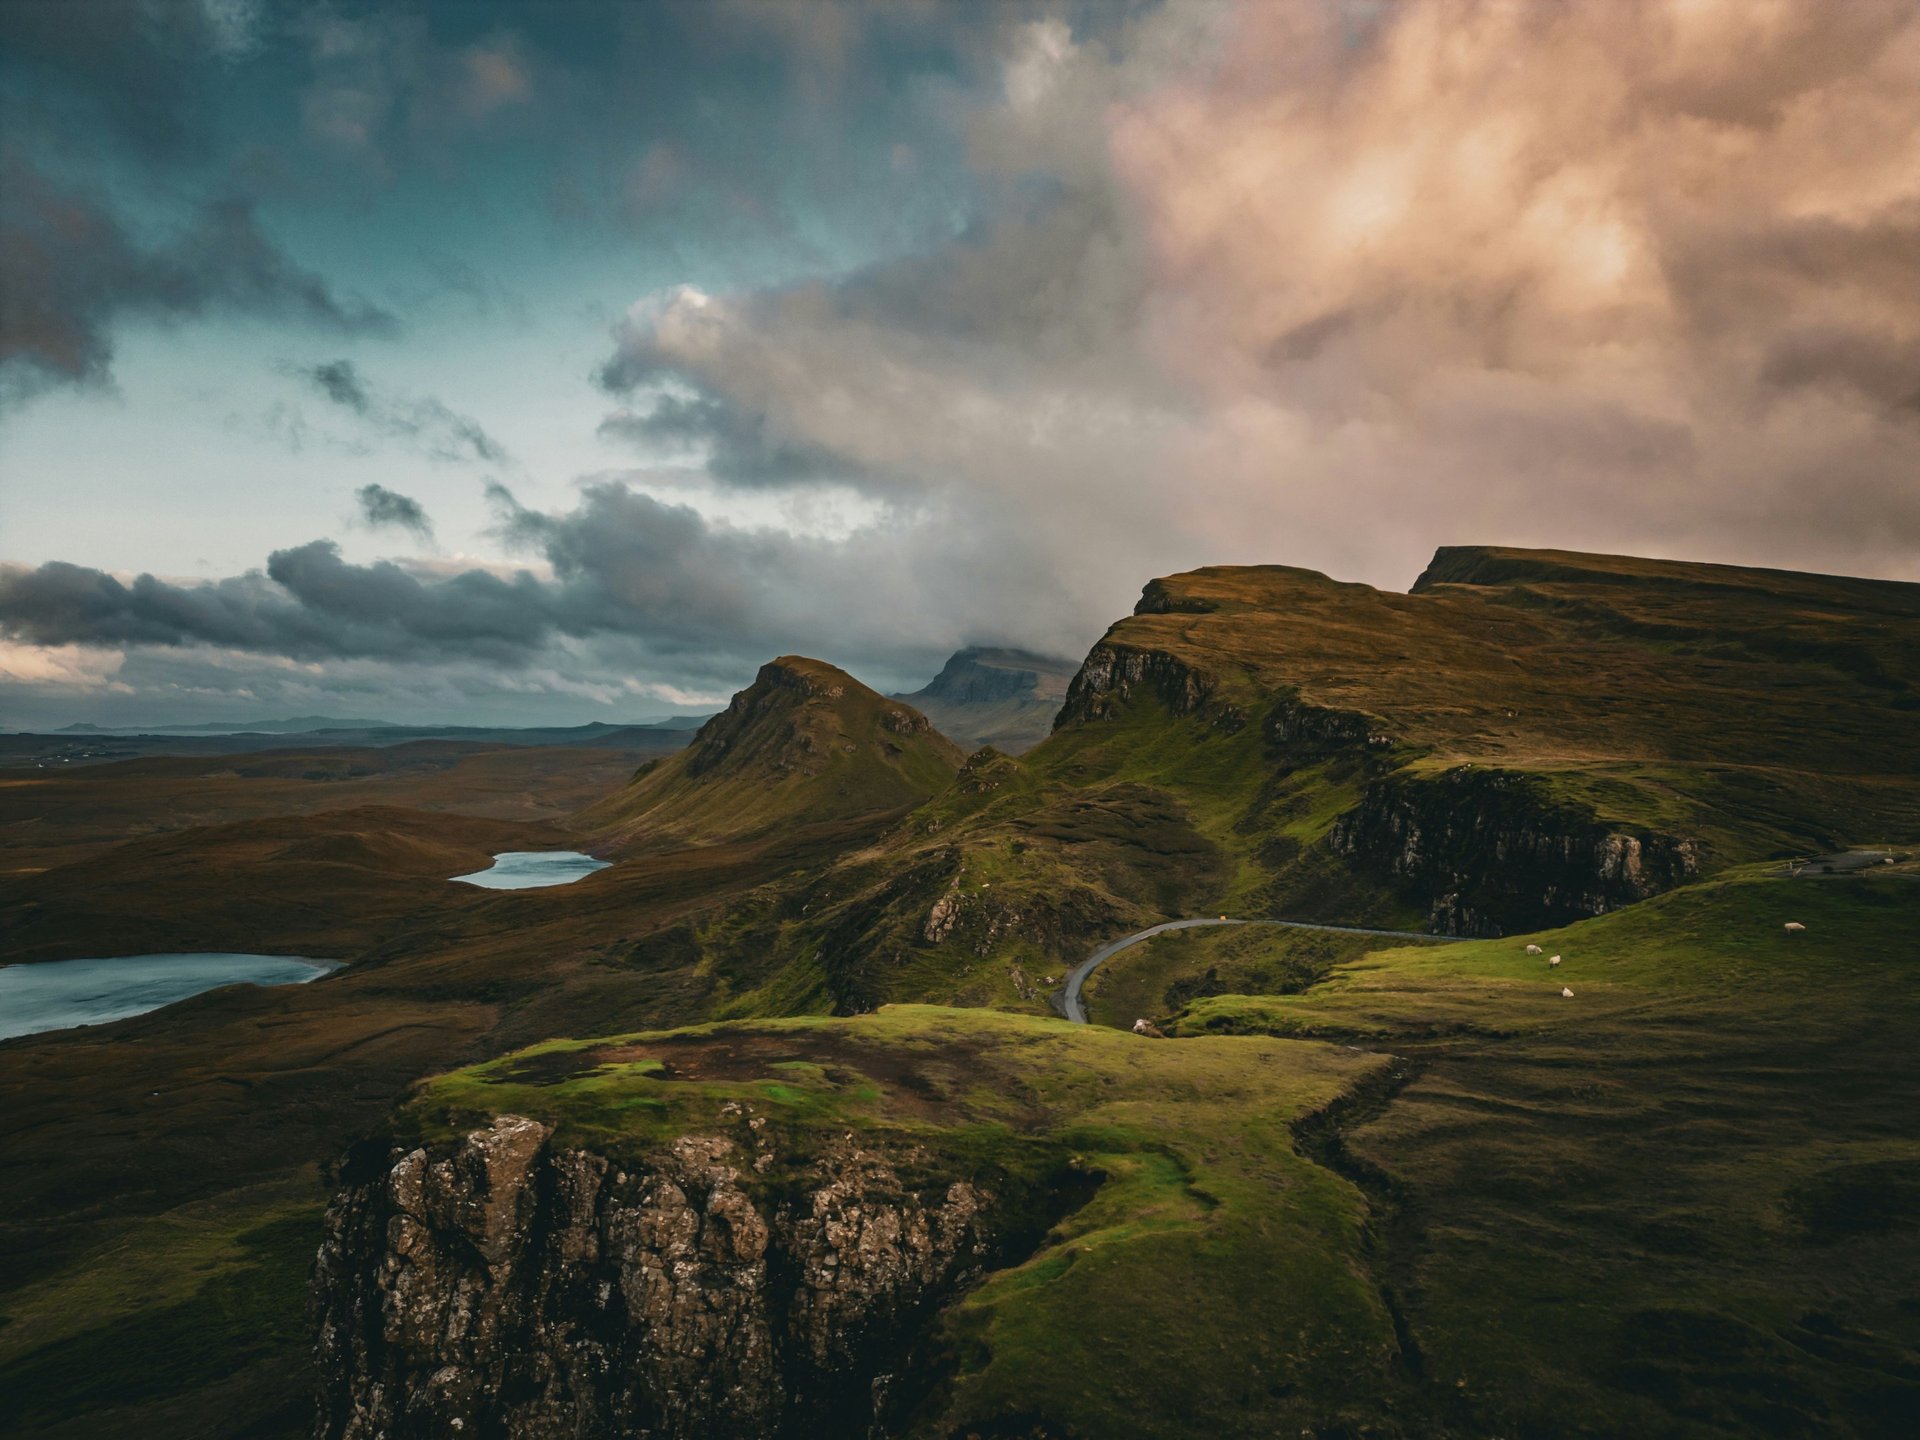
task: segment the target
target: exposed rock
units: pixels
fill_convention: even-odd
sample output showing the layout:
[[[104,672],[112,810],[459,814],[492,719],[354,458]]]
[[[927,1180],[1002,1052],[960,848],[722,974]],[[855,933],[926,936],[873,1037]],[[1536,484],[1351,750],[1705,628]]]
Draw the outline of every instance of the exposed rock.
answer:
[[[1269,744],[1295,758],[1331,750],[1361,748],[1376,750],[1390,747],[1392,741],[1381,721],[1364,713],[1309,704],[1294,696],[1283,696],[1272,706],[1263,725],[1263,735]]]
[[[1142,690],[1157,697],[1175,716],[1199,712],[1213,696],[1213,678],[1164,651],[1139,649],[1103,641],[1092,648],[1070,685],[1054,728],[1108,718],[1135,692]]]
[[[870,1148],[849,1135],[795,1166],[790,1185],[759,1182],[775,1157],[764,1120],[734,1108],[741,1135],[687,1134],[637,1163],[621,1164],[584,1149],[553,1149],[548,1126],[506,1115],[450,1146],[352,1160],[329,1214],[314,1277],[321,1440],[396,1440],[464,1434],[527,1440],[556,1436],[736,1437],[859,1436],[886,1430],[912,1347],[936,1307],[979,1273],[995,1249],[994,1195],[965,1180],[928,1179],[930,1157],[916,1147]]]
[[[961,900],[955,880],[955,886],[934,903],[922,928],[923,937],[928,943],[938,944],[944,941],[952,932],[958,920]]]
[[[1429,910],[1429,929],[1444,934],[1488,936],[1558,926],[1655,895],[1699,873],[1701,859],[1699,843],[1689,838],[1609,827],[1587,810],[1545,797],[1531,776],[1498,770],[1464,768],[1433,777],[1391,776],[1368,787],[1359,805],[1337,819],[1327,835],[1333,849],[1387,876]]]

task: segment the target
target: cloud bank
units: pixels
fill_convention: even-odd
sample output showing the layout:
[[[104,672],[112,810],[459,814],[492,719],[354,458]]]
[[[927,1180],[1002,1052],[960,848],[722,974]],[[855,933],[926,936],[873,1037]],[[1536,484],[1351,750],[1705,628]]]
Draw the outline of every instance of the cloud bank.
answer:
[[[975,191],[967,222],[891,257],[764,284],[722,276],[637,295],[580,378],[607,395],[599,433],[630,468],[581,477],[572,501],[543,511],[496,491],[508,564],[352,562],[325,539],[273,553],[261,571],[197,585],[53,564],[0,571],[0,629],[21,644],[254,654],[309,665],[445,664],[627,695],[615,665],[692,694],[744,678],[765,655],[794,648],[902,677],[967,640],[1077,652],[1156,574],[1203,563],[1284,561],[1402,587],[1442,543],[1534,543],[1920,579],[1920,14],[1908,0],[1627,0],[1576,6],[1425,0],[1378,5],[1171,2],[1115,14],[992,7],[940,101]],[[126,277],[78,325],[26,320],[29,363],[66,376],[101,372],[113,314],[227,304],[280,306],[336,326],[373,323],[261,245],[241,214],[213,230],[222,278],[176,279],[174,251],[111,238],[82,247],[94,272]],[[502,460],[495,424],[377,389],[348,361],[308,369],[314,392],[373,429],[443,458]],[[326,145],[428,132],[372,50],[343,39],[308,108]],[[470,122],[521,115],[557,72],[504,35],[435,63],[436,112]],[[595,214],[692,184],[699,157],[660,139],[595,202]],[[857,87],[863,31],[895,22],[848,5],[809,40],[817,85]],[[365,521],[425,533],[426,515],[397,492],[361,493]],[[856,494],[855,520],[834,530],[797,521],[822,495]],[[780,8],[745,7],[741,43],[788,46],[762,22]],[[374,96],[360,130],[349,99]]]

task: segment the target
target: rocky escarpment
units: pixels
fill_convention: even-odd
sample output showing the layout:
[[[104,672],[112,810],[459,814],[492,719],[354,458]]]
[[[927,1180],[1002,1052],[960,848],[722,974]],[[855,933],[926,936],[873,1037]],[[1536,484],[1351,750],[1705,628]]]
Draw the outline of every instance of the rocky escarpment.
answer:
[[[1133,694],[1144,693],[1154,696],[1175,716],[1201,712],[1212,700],[1215,688],[1212,677],[1166,652],[1103,641],[1092,648],[1070,685],[1054,726],[1056,730],[1075,724],[1110,718]]]
[[[1340,750],[1385,750],[1394,743],[1383,721],[1361,712],[1308,704],[1293,694],[1277,698],[1263,722],[1262,732],[1270,747],[1295,762]]]
[[[1337,819],[1326,837],[1333,850],[1386,877],[1429,912],[1429,927],[1438,934],[1491,936],[1560,925],[1650,897],[1699,874],[1702,856],[1696,840],[1606,825],[1585,808],[1551,800],[1534,777],[1499,770],[1465,767],[1433,777],[1390,776],[1367,787],[1359,804]]]
[[[937,1306],[981,1273],[1029,1210],[1013,1186],[944,1179],[916,1145],[870,1146],[850,1134],[794,1166],[777,1153],[765,1120],[735,1104],[725,1108],[738,1133],[686,1134],[636,1162],[554,1145],[547,1125],[504,1114],[450,1146],[377,1151],[348,1161],[313,1277],[322,1440],[472,1436],[790,1437],[888,1433],[919,1396],[908,1360]]]

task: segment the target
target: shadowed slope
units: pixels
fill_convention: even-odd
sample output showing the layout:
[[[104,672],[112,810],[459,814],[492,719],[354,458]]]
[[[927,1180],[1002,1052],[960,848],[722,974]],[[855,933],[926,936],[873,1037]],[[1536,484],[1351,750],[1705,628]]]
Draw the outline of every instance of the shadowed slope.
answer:
[[[602,847],[617,850],[640,844],[707,843],[764,833],[778,826],[829,822],[912,807],[946,786],[964,758],[959,750],[912,707],[883,697],[830,664],[788,655],[763,666],[753,685],[735,695],[728,708],[705,724],[685,751],[643,767],[625,789],[582,812],[577,821]]]

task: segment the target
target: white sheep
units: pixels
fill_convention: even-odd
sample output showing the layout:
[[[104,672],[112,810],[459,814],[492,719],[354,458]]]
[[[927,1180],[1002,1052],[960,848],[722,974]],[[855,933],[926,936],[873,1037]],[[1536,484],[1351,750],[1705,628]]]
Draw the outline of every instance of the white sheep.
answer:
[[[1799,922],[1786,922],[1784,928],[1786,932],[1792,933],[1805,932],[1806,926]]]
[[[1538,955],[1542,953],[1542,948],[1536,944],[1528,943],[1525,948],[1525,953],[1529,955]]]
[[[1573,998],[1574,992],[1569,988],[1563,987],[1561,994],[1563,998]]]
[[[1549,961],[1550,967],[1558,967],[1562,962],[1562,957],[1559,955],[1553,955]]]

